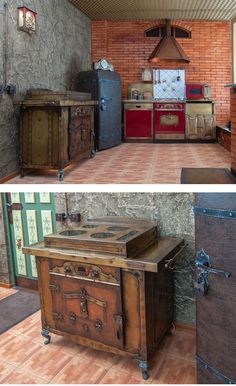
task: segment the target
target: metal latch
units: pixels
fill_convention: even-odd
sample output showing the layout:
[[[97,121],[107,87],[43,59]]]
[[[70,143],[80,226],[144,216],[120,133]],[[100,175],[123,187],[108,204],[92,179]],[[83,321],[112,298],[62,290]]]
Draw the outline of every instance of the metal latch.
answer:
[[[208,256],[204,250],[203,248],[202,250],[198,251],[196,257],[195,264],[197,268],[197,279],[194,285],[200,295],[207,295],[208,293],[209,286],[208,275],[210,274],[214,274],[225,277],[225,278],[229,278],[231,275],[230,273],[222,270],[212,268],[210,256]]]

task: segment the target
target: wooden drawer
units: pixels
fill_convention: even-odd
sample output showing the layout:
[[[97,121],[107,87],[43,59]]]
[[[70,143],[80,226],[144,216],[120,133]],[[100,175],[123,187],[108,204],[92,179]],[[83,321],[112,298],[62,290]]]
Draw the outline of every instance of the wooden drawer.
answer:
[[[108,267],[92,264],[88,264],[52,259],[49,264],[50,270],[50,275],[55,276],[60,276],[78,279],[86,281],[97,282],[118,286],[120,285],[120,269],[113,267]]]
[[[121,287],[118,285],[113,285],[109,283],[105,284],[101,282],[91,282],[82,278],[74,277],[74,278],[50,274],[49,289],[50,287],[52,302],[52,319],[54,320],[56,330],[70,334],[87,338],[122,349],[124,346],[123,321],[121,293]]]

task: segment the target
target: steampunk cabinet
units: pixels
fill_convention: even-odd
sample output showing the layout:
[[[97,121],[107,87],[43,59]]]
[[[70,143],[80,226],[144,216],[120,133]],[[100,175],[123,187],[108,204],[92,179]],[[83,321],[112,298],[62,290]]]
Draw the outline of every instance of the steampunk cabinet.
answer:
[[[213,102],[194,102],[187,102],[186,105],[186,136],[185,134],[186,139],[195,140],[216,140],[216,129],[215,108]]]
[[[63,335],[83,345],[101,350],[132,357],[138,360],[144,379],[148,378],[148,362],[157,348],[162,338],[171,329],[173,318],[173,272],[169,267],[175,257],[183,249],[183,240],[174,238],[157,239],[157,233],[156,224],[149,221],[105,218],[87,222],[76,228],[66,230],[58,234],[45,236],[45,242],[24,248],[25,253],[36,254],[42,312],[42,334],[46,339],[46,343],[50,342],[50,332]]]
[[[201,193],[197,195],[195,210],[196,238],[197,257],[196,260],[197,272],[196,287],[198,292],[197,301],[197,365],[198,383],[209,384],[236,383],[236,368],[235,364],[236,352],[236,254],[236,193]]]
[[[20,126],[20,136],[21,148],[20,155],[21,161],[20,165],[22,178],[26,169],[58,169],[59,175],[59,179],[63,181],[64,171],[64,167],[70,163],[74,158],[80,159],[94,155],[94,106],[96,102],[90,100],[89,94],[76,93],[70,92],[31,91],[28,95],[26,101],[22,103],[21,109]]]

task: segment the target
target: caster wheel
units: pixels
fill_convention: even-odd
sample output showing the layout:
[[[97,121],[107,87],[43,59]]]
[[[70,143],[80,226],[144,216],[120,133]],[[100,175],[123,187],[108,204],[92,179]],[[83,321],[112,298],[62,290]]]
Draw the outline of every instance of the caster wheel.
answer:
[[[143,371],[142,374],[144,380],[148,380],[149,379],[149,375],[147,371]]]
[[[92,150],[90,156],[90,158],[94,158],[96,154],[95,150]]]
[[[51,338],[51,336],[48,336],[44,341],[44,345],[46,345],[50,344]]]
[[[59,170],[58,173],[58,180],[61,182],[65,181],[64,180],[64,170]]]

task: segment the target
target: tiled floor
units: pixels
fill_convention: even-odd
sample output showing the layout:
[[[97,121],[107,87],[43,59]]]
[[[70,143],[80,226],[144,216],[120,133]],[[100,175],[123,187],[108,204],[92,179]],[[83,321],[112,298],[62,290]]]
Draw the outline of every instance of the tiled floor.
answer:
[[[40,334],[40,311],[29,317],[0,336],[0,383],[7,384],[32,384],[36,383],[67,384],[75,383],[80,384],[133,384],[144,383],[137,362],[114,354],[101,352],[80,346],[62,337],[53,335],[51,345],[44,346],[43,339]],[[191,330],[185,330],[178,328],[174,335],[165,338],[151,362],[150,378],[145,383],[170,383],[187,384],[196,383],[195,364],[195,333]]]
[[[9,289],[1,287],[0,288],[0,300],[5,298],[17,292],[19,291],[13,288]]]
[[[181,168],[186,167],[230,168],[231,160],[230,153],[217,143],[211,144],[149,144],[125,143],[120,146],[97,153],[95,158],[82,161],[78,164],[71,165],[66,168],[64,183],[91,184],[114,184],[145,184],[180,183]],[[58,183],[56,171],[44,171],[39,174],[35,173],[29,174],[23,179],[17,177],[7,182],[13,184],[33,184]]]

